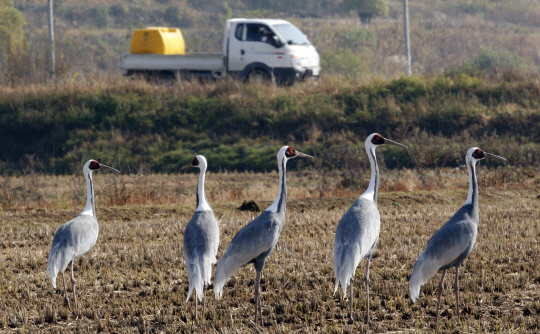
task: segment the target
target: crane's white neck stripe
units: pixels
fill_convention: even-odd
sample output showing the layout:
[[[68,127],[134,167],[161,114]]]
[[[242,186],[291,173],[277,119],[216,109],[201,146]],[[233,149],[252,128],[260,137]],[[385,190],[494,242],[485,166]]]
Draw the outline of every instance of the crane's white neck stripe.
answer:
[[[280,212],[284,212],[286,208],[287,195],[286,176],[286,160],[284,157],[279,165],[278,163],[279,171],[279,185],[278,194],[276,199],[271,206],[264,211],[276,212],[274,213]]]
[[[366,191],[359,197],[361,198],[369,200],[376,203],[379,184],[379,172],[376,157],[375,151],[376,147],[372,145],[366,147],[366,152],[369,158],[371,167],[371,176],[369,185]]]
[[[475,169],[476,160],[471,158],[467,163],[469,178],[469,191],[467,199],[464,205],[468,205],[475,204],[478,200],[478,189],[476,176]]]
[[[92,171],[90,170],[86,173],[85,177],[87,186],[87,196],[86,205],[84,209],[80,214],[82,215],[86,215],[96,217],[95,213],[94,194],[92,178]]]
[[[197,207],[196,211],[211,211],[212,209],[206,197],[205,192],[204,186],[205,178],[205,174],[206,170],[201,169],[200,172],[197,188]]]

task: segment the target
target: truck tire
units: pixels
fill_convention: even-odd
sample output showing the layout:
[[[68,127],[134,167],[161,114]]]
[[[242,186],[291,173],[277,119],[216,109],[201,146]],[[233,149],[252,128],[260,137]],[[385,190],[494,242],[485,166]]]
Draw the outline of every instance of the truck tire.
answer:
[[[257,68],[254,68],[249,74],[248,79],[247,77],[249,83],[258,83],[267,84],[273,82],[273,77],[270,73],[265,70]]]
[[[142,71],[129,70],[126,75],[129,79],[134,80],[146,80],[147,75]]]
[[[174,73],[172,73],[167,71],[163,71],[161,72],[160,72],[156,79],[156,83],[162,85],[166,86],[170,86],[174,85],[175,81],[176,81]]]

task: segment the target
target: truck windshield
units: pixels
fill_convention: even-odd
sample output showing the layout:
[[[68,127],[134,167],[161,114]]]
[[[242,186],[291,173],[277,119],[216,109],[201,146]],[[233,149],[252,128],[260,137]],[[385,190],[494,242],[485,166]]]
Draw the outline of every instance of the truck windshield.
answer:
[[[307,38],[298,28],[291,24],[278,24],[273,26],[285,40],[287,44],[292,44],[307,45],[311,44]]]

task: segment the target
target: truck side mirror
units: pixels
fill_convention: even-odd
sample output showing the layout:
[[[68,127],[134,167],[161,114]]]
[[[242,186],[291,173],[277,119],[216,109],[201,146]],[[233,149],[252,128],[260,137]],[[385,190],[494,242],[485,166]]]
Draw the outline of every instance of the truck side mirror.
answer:
[[[272,41],[272,43],[271,43],[274,47],[279,49],[280,48],[283,46],[283,42],[276,36],[273,36]]]

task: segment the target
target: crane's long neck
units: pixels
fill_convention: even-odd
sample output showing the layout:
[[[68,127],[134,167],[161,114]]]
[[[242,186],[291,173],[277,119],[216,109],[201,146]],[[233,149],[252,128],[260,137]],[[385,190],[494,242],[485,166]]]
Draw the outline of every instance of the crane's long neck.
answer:
[[[475,168],[476,161],[474,159],[470,159],[467,163],[469,178],[469,191],[467,199],[464,205],[472,205],[472,215],[477,221],[479,217],[478,206],[479,206],[478,201],[478,187]]]
[[[281,213],[285,213],[286,209],[287,195],[286,172],[286,159],[284,158],[278,163],[279,173],[279,188],[277,197],[273,204],[269,207],[266,211]]]
[[[85,176],[87,188],[87,196],[86,205],[84,209],[81,213],[81,215],[86,215],[96,217],[95,212],[95,206],[94,193],[92,177],[92,171],[87,171],[89,172],[85,172]]]
[[[364,198],[373,201],[376,205],[377,201],[377,197],[379,185],[379,170],[376,158],[375,151],[376,147],[370,146],[365,148],[371,165],[371,176],[369,185],[367,190],[359,198]]]
[[[197,207],[196,211],[207,211],[212,210],[210,205],[206,197],[204,188],[205,176],[206,169],[201,169],[198,182],[197,189]]]

